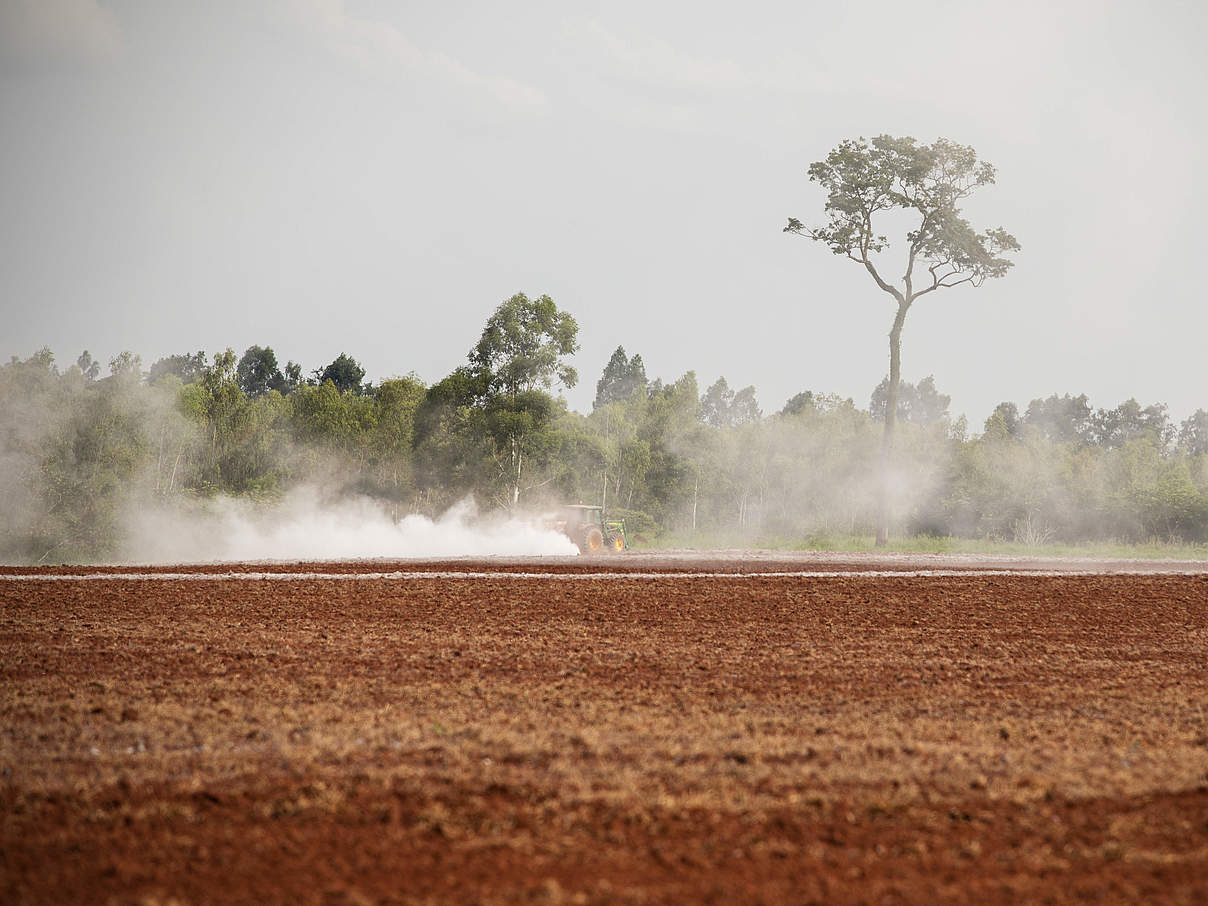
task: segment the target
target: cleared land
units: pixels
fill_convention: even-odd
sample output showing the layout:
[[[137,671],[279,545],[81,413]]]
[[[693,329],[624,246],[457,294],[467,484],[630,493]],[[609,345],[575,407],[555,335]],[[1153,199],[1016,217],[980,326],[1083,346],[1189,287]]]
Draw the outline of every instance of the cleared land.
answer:
[[[1097,568],[1083,563],[699,555],[501,562],[228,565],[171,571],[244,574],[170,578],[32,579],[83,570],[1,570],[0,646],[0,902],[667,903],[1208,902],[1208,578],[1203,564],[1166,564],[1151,574],[1051,575],[1051,570]],[[866,575],[871,569],[918,570],[944,574]],[[313,572],[361,573],[361,578],[296,577]]]

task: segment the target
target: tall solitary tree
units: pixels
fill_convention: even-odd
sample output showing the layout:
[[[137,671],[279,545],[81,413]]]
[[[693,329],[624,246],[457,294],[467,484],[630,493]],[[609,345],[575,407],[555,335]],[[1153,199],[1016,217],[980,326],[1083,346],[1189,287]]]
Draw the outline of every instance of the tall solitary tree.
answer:
[[[882,135],[869,141],[863,138],[842,141],[824,160],[810,165],[808,177],[828,191],[825,224],[811,228],[792,217],[783,231],[824,243],[832,252],[862,265],[879,289],[890,296],[896,309],[889,335],[890,365],[882,446],[882,464],[875,545],[884,546],[888,543],[890,464],[900,380],[900,336],[908,310],[917,299],[933,292],[966,284],[979,287],[987,278],[1002,277],[1013,264],[1004,255],[1021,247],[1014,237],[1001,228],[976,232],[960,214],[959,204],[979,187],[995,182],[995,167],[978,159],[973,148],[941,139],[930,145],[921,145],[913,138]],[[892,211],[912,215],[914,227],[906,233],[904,272],[900,280],[883,276],[884,260],[879,256],[889,247],[889,240],[877,230]]]

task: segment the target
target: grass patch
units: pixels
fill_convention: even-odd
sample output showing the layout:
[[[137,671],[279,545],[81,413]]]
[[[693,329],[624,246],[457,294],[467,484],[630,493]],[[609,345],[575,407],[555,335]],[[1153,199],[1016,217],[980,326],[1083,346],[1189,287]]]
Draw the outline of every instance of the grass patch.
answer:
[[[1141,543],[1104,541],[1034,545],[990,539],[978,539],[925,535],[891,537],[887,548],[876,549],[873,535],[814,533],[799,537],[777,536],[738,536],[722,533],[699,532],[695,533],[667,533],[635,548],[708,550],[755,549],[788,551],[881,552],[1106,558],[1123,559],[1175,559],[1208,560],[1208,544],[1169,543],[1155,539]]]

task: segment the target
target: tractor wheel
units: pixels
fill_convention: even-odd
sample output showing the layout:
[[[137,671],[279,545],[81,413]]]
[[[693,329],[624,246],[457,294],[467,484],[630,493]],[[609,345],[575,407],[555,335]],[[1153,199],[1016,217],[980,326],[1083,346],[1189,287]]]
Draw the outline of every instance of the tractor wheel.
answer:
[[[598,552],[602,549],[604,541],[601,531],[597,528],[588,528],[584,534],[580,547],[581,552],[586,553]]]
[[[618,534],[611,539],[610,546],[611,550],[618,552],[623,552],[626,548],[625,540],[622,535]]]

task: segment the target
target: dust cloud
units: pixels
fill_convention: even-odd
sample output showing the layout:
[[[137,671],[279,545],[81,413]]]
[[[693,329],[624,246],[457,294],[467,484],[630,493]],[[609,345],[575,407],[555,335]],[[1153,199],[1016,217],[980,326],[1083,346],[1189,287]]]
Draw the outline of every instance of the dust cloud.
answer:
[[[127,516],[127,535],[120,559],[124,562],[150,564],[262,560],[320,560],[378,558],[426,558],[504,556],[566,556],[578,554],[578,548],[561,533],[542,528],[538,520],[516,516],[480,516],[470,501],[462,501],[434,520],[422,515],[409,515],[396,522],[378,502],[366,497],[327,498],[313,485],[296,488],[272,506],[260,506],[242,499],[222,497],[186,508],[140,508]]]

